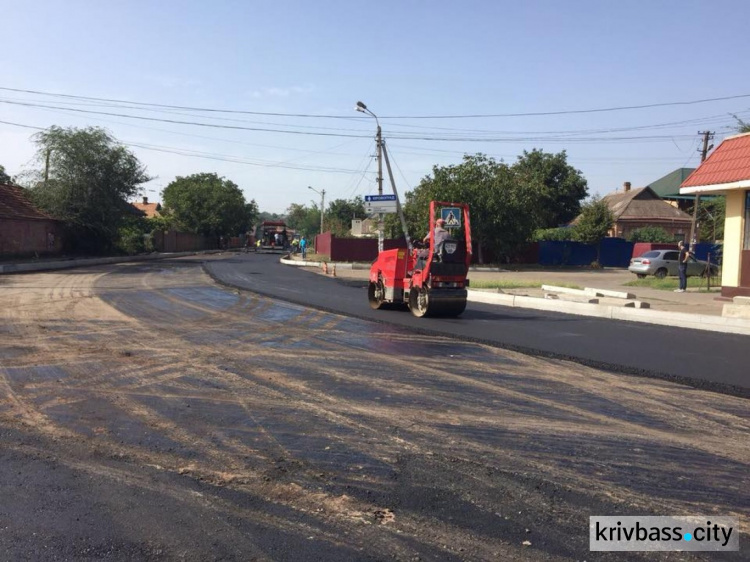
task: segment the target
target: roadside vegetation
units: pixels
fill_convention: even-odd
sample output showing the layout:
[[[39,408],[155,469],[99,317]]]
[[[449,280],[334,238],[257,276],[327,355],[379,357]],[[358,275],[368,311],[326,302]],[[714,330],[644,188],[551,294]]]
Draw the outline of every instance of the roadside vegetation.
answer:
[[[624,286],[633,287],[645,287],[660,290],[669,291],[673,291],[679,287],[679,279],[676,277],[669,277],[661,279],[654,277],[646,277],[648,278],[638,279],[625,283]],[[698,289],[698,292],[708,292],[707,287],[707,279],[699,277],[688,277],[687,284],[688,289]],[[711,277],[711,287],[710,292],[720,292],[720,277]]]
[[[163,189],[159,216],[146,218],[128,202],[142,194],[145,184],[152,179],[133,153],[104,129],[92,127],[82,129],[53,126],[33,136],[38,149],[32,168],[12,179],[0,165],[0,182],[12,182],[25,189],[38,207],[66,225],[68,250],[80,253],[137,253],[149,251],[153,233],[170,229],[211,238],[242,236],[265,218],[283,219],[288,227],[311,240],[322,228],[338,237],[350,237],[351,219],[367,219],[362,196],[325,202],[292,203],[282,216],[261,212],[254,200],[245,201],[245,190],[227,178],[199,170],[184,177],[177,177]],[[601,241],[612,227],[613,217],[606,204],[598,197],[589,198],[587,182],[580,171],[568,164],[566,151],[553,154],[536,149],[520,154],[513,163],[499,161],[481,153],[465,155],[459,164],[433,167],[413,189],[405,191],[402,201],[408,232],[415,239],[427,233],[429,200],[468,202],[470,209],[476,262],[511,264],[531,241],[576,241],[597,246],[597,257],[590,267],[599,268]],[[701,202],[699,217],[702,239],[715,240],[723,238],[724,199],[719,197]],[[631,242],[672,242],[670,235],[660,228],[646,227],[633,233]],[[385,218],[385,237],[398,238],[404,233],[397,215],[387,214]],[[745,131],[749,125],[738,119],[738,130]]]

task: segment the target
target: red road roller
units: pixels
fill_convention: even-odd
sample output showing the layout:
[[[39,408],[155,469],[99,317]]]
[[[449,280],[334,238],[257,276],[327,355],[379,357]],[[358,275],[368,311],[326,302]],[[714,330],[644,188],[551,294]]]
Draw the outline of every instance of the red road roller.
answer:
[[[467,300],[467,275],[472,253],[470,221],[468,204],[460,203],[431,201],[430,206],[429,239],[425,247],[412,246],[407,236],[407,249],[393,249],[380,252],[370,271],[368,290],[368,297],[371,308],[379,309],[392,305],[406,305],[414,316],[453,317],[460,315],[465,309]]]

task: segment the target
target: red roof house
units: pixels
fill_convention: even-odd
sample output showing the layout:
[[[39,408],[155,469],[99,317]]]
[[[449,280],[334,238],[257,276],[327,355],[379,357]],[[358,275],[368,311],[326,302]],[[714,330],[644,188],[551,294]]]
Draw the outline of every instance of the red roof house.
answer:
[[[142,197],[142,203],[133,203],[132,205],[137,209],[145,214],[146,218],[152,218],[160,215],[161,207],[160,203],[149,203],[147,197]]]
[[[726,138],[714,151],[681,185],[680,195],[713,194],[721,194],[726,196],[726,212],[724,236],[722,275],[722,296],[728,297],[741,296],[750,296],[750,132]]]
[[[62,224],[57,220],[36,208],[27,197],[23,189],[15,185],[0,184],[0,257],[48,254],[58,253],[62,248]]]

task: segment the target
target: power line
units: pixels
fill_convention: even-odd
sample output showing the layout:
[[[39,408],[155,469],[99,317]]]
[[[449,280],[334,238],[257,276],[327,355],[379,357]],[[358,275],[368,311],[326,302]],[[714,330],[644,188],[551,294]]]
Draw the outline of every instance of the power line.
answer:
[[[491,114],[426,115],[383,116],[379,119],[451,119],[505,117],[527,117],[595,113],[655,108],[659,107],[693,105],[697,104],[746,98],[750,98],[750,94],[738,94],[738,95],[718,97],[684,101],[662,102],[646,104],[585,109],[532,112]],[[350,119],[363,119],[358,117],[338,115],[320,115],[300,113],[263,112],[244,110],[235,110],[152,103],[74,95],[5,87],[0,86],[0,90],[39,95],[103,102],[126,104],[137,106],[144,106],[207,112],[307,118]]]
[[[288,131],[284,130],[215,124],[167,119],[132,115],[109,112],[104,112],[71,108],[63,108],[48,105],[0,100],[0,103],[22,106],[52,109],[70,111],[78,113],[103,115],[133,119],[195,126],[236,130],[243,130],[261,132],[268,132],[292,134],[318,136],[326,136],[356,138],[368,138],[372,135],[358,135],[338,133],[332,133],[301,131]]]
[[[124,146],[132,147],[184,156],[195,157],[233,163],[262,167],[278,167],[287,169],[298,170],[349,174],[356,175],[361,173],[360,169],[351,170],[351,169],[327,167],[323,166],[311,166],[291,165],[286,162],[270,162],[259,160],[254,161],[249,159],[227,155],[203,152],[191,149],[186,149],[157,145],[153,145],[129,141],[117,141]],[[37,130],[46,130],[45,128],[1,120],[0,123],[25,128]]]

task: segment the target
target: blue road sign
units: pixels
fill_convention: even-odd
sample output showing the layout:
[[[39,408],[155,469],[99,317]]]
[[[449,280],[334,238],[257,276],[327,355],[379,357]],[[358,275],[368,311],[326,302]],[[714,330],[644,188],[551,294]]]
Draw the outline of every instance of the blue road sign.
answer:
[[[377,202],[392,201],[396,202],[396,197],[393,193],[388,195],[365,195],[365,201]]]
[[[445,222],[446,228],[461,228],[461,208],[449,207],[447,208],[441,208],[441,217]]]

